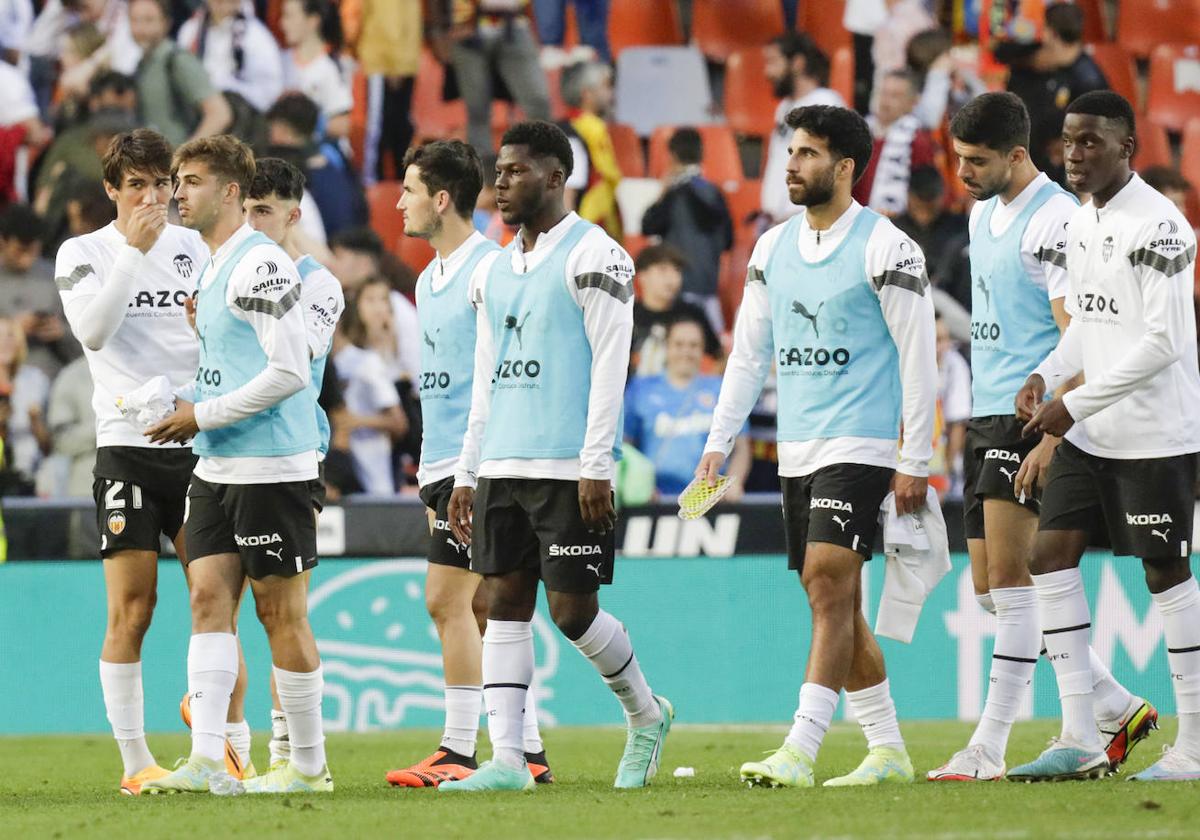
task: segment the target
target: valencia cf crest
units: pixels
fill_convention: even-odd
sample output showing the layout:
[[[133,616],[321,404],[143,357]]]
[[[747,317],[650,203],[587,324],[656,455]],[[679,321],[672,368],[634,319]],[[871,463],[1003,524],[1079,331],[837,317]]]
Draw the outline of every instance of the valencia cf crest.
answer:
[[[1112,235],[1105,238],[1102,244],[1102,258],[1105,263],[1108,262],[1112,255],[1114,247],[1114,241]]]
[[[115,536],[119,536],[125,529],[126,525],[126,517],[124,513],[120,511],[114,511],[108,516],[107,525],[109,532]]]
[[[186,254],[181,253],[175,256],[173,260],[174,265],[179,275],[185,279],[189,279],[192,275],[194,266],[190,257]]]

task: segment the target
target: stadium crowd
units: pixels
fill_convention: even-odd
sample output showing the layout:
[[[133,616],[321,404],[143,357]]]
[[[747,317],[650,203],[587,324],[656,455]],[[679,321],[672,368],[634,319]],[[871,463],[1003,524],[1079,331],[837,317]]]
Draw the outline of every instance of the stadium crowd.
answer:
[[[321,399],[334,428],[326,472],[331,495],[415,493],[422,420],[417,391],[421,336],[413,299],[416,274],[432,256],[426,242],[405,238],[396,205],[402,157],[414,141],[455,135],[469,138],[491,170],[497,134],[521,116],[555,120],[568,132],[577,161],[567,196],[577,211],[621,241],[637,263],[637,294],[625,434],[640,455],[627,459],[622,492],[628,502],[675,494],[689,481],[709,430],[751,248],[758,234],[795,212],[786,195],[787,112],[804,104],[850,104],[869,118],[875,151],[854,198],[893,219],[925,251],[939,316],[938,491],[961,494],[961,458],[971,391],[964,345],[970,338],[967,196],[956,176],[947,125],[960,106],[982,90],[1006,87],[1020,95],[1032,115],[1031,155],[1038,168],[1065,184],[1059,135],[1066,105],[1084,92],[1111,87],[1150,109],[1139,123],[1138,170],[1197,221],[1196,192],[1173,161],[1200,167],[1200,125],[1185,122],[1196,95],[1179,81],[1200,64],[1192,47],[1155,47],[1121,1],[998,4],[923,0],[763,1],[736,4],[702,0],[130,0],[0,0],[0,495],[89,496],[96,438],[88,367],[64,319],[52,259],[63,240],[102,228],[115,218],[99,163],[110,138],[139,125],[154,127],[174,143],[227,132],[300,167],[307,178],[301,221],[306,245],[341,281],[347,301]],[[740,492],[777,491],[773,389],[768,385],[736,447],[731,468]],[[621,118],[696,85],[709,106],[688,123],[633,128]],[[479,232],[504,244],[512,239],[486,186],[473,220]],[[647,46],[674,55],[687,43],[696,61],[656,75],[633,59]],[[1200,20],[1182,19],[1165,27],[1177,41],[1200,42]]]

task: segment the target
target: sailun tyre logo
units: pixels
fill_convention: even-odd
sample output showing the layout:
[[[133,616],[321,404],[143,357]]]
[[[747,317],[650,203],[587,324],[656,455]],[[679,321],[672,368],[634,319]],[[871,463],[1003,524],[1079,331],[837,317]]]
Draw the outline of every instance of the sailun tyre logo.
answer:
[[[324,669],[324,725],[327,731],[367,732],[406,726],[442,726],[444,715],[444,674],[438,634],[425,606],[426,561],[410,559],[368,562],[322,578],[309,595],[309,615]],[[530,689],[536,693],[541,724],[555,725],[553,682],[559,669],[561,651],[558,633],[541,614],[535,614],[532,624],[535,649],[534,677]]]

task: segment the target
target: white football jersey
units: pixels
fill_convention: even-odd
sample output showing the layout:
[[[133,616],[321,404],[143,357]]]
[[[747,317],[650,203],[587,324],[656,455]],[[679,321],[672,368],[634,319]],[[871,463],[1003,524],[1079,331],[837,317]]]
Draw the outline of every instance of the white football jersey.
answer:
[[[1161,458],[1200,451],[1200,378],[1193,298],[1196,238],[1189,224],[1173,203],[1134,174],[1130,182],[1099,210],[1089,202],[1077,209],[1068,226],[1067,257],[1069,284],[1066,306],[1073,320],[1056,353],[1076,370],[1083,369],[1086,382],[1063,398],[1066,408],[1078,422],[1066,437],[1091,454],[1112,459]],[[1086,440],[1077,435],[1082,427]]]
[[[153,446],[137,427],[121,416],[116,403],[118,397],[128,394],[155,376],[164,375],[175,388],[194,380],[198,364],[198,341],[186,318],[185,301],[195,291],[197,279],[211,253],[197,232],[169,223],[143,263],[150,269],[137,278],[122,324],[100,350],[84,349],[94,384],[93,406],[97,419],[97,446]],[[57,252],[55,277],[69,322],[78,336],[80,303],[101,291],[126,240],[111,224],[95,232],[67,240]]]

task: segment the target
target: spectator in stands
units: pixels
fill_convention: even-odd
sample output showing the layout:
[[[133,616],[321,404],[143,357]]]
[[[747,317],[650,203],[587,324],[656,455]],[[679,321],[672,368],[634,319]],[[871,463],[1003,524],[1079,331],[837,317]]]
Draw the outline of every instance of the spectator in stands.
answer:
[[[94,25],[104,37],[104,44],[82,60],[88,67],[80,72],[87,74],[109,69],[131,75],[141,54],[131,35],[127,11],[127,0],[47,0],[30,31],[22,52],[29,56],[30,80],[36,92],[37,101],[42,114],[49,114],[55,84],[59,75],[58,67],[63,37],[71,27],[81,23]]]
[[[338,10],[327,0],[285,0],[280,21],[285,43],[289,48],[284,54],[284,90],[301,92],[318,105],[320,114],[322,135],[339,139],[348,137],[350,132],[350,112],[353,104],[350,74],[339,62],[343,34]]]
[[[1188,195],[1191,190],[1192,186],[1175,167],[1158,165],[1150,167],[1139,173],[1144,181],[1172,201],[1183,214],[1188,215]]]
[[[616,199],[616,188],[622,177],[607,124],[614,100],[612,70],[608,65],[595,62],[582,62],[567,67],[563,72],[561,82],[563,100],[569,108],[568,118],[571,127],[585,145],[587,162],[587,183],[577,205],[577,212],[583,218],[604,227],[608,233],[619,241],[622,235],[620,216]]]
[[[642,221],[643,234],[661,237],[663,241],[675,246],[689,257],[683,271],[683,295],[702,307],[716,330],[723,331],[724,325],[717,292],[721,254],[733,245],[732,220],[721,189],[702,176],[700,164],[703,157],[702,138],[695,128],[676,129],[668,143],[670,166],[664,180],[664,192],[661,198],[647,209]]]
[[[4,0],[0,5],[0,60],[16,65],[24,50],[24,46],[33,22],[34,12],[32,0]]]
[[[786,115],[795,108],[811,105],[846,105],[840,95],[828,88],[829,59],[808,35],[789,31],[773,39],[764,48],[765,72],[776,96],[781,100],[776,109],[774,120],[775,127],[767,146],[767,156],[763,174],[761,208],[766,217],[764,227],[782,221],[798,212],[800,208],[789,201],[786,186],[786,168],[789,155],[787,150],[793,131],[785,124]]]
[[[26,347],[25,363],[52,377],[69,361],[81,354],[80,346],[66,327],[51,263],[42,257],[42,241],[45,229],[41,219],[26,205],[11,205],[0,214],[0,315],[13,318],[19,322]]]
[[[50,378],[34,365],[26,364],[27,348],[24,333],[18,320],[14,318],[0,318],[0,398],[7,398],[8,413],[4,448],[5,458],[8,464],[30,488],[38,466],[43,456],[50,451],[51,443],[50,433],[44,420],[50,387]]]
[[[933,166],[922,166],[914,169],[910,178],[906,210],[892,220],[896,225],[917,243],[929,263],[939,259],[946,249],[967,234],[967,220],[964,214],[947,209],[945,199],[945,185],[939,170]]]
[[[575,20],[580,43],[571,53],[564,51],[563,46],[566,27],[566,8],[569,0],[534,0],[533,5],[539,41],[542,45],[541,64],[547,70],[562,66],[580,58],[612,64],[612,59],[608,38],[608,21],[610,0],[571,0],[575,13]]]
[[[703,321],[684,316],[672,322],[667,331],[665,370],[659,375],[633,377],[625,394],[625,439],[655,463],[657,492],[664,496],[677,496],[691,480],[704,449],[721,385],[721,376],[699,374],[704,350],[705,328]],[[735,442],[727,473],[732,483],[725,498],[736,501],[741,495],[750,464],[749,445],[744,433]]]
[[[53,251],[64,236],[66,202],[81,183],[100,181],[103,177],[101,156],[111,138],[136,127],[137,94],[134,79],[115,71],[104,71],[92,78],[87,120],[61,133],[42,156],[36,182],[33,205],[45,222],[48,230],[45,240],[49,250]]]
[[[926,0],[885,0],[887,12],[883,23],[875,33],[872,49],[873,78],[872,110],[878,107],[877,99],[881,93],[884,80],[891,72],[906,68],[906,51],[910,40],[918,33],[935,27],[936,23],[928,10]]]
[[[354,46],[362,71],[368,78],[367,126],[362,170],[369,183],[386,178],[385,159],[390,158],[394,178],[400,178],[403,173],[403,159],[415,133],[411,118],[412,97],[422,49],[423,31],[423,0],[343,0],[340,7],[347,41]],[[449,47],[444,36],[444,28],[431,28],[431,44],[443,64],[449,61]]]
[[[315,140],[319,117],[318,105],[301,92],[284,93],[267,113],[267,148],[270,155],[282,157],[300,168],[306,176],[306,192],[318,210],[325,236],[331,237],[345,230],[367,224],[368,212],[365,196],[354,167],[337,142]],[[302,209],[302,214],[310,211]]]
[[[66,209],[68,225],[67,235],[71,237],[79,236],[99,230],[114,221],[116,217],[115,204],[109,199],[101,181],[83,181],[77,189],[73,191],[67,202]]]
[[[367,227],[343,231],[329,241],[332,258],[329,268],[340,281],[347,298],[356,293],[368,282],[384,276],[385,251],[379,236]],[[417,379],[420,369],[420,331],[415,304],[393,287],[390,295],[393,327],[398,350],[394,355],[397,378]]]
[[[961,500],[963,486],[963,454],[965,447],[967,421],[972,417],[970,366],[957,347],[944,320],[940,317],[936,320],[937,340],[939,434],[934,443],[935,454],[930,466],[931,482],[938,490],[940,499]],[[943,480],[933,481],[935,475]]]
[[[635,260],[637,294],[634,305],[631,359],[631,370],[638,375],[654,375],[662,372],[666,362],[666,346],[667,330],[671,323],[681,319],[690,319],[704,325],[704,353],[715,360],[723,354],[720,341],[703,309],[695,304],[682,299],[683,271],[687,263],[686,256],[671,244],[656,244],[644,248]]]
[[[866,118],[874,138],[872,157],[861,178],[854,186],[853,197],[863,205],[890,216],[902,214],[906,208],[910,177],[913,170],[922,166],[935,165],[937,161],[937,146],[931,134],[913,113],[919,93],[915,77],[908,70],[894,70],[885,75],[875,97],[877,109]]]
[[[842,24],[852,37],[854,76],[853,109],[862,113],[869,113],[874,75],[873,50],[875,33],[885,24],[888,9],[884,0],[846,0]]]
[[[131,0],[129,8],[131,31],[143,54],[135,72],[140,121],[162,133],[172,145],[179,145],[189,140],[221,133],[230,127],[233,116],[228,100],[210,84],[208,73],[201,61],[170,39],[170,0]]]
[[[92,497],[93,471],[96,458],[96,419],[92,405],[93,384],[86,358],[80,356],[64,368],[54,380],[50,391],[46,421],[52,444],[49,455],[41,464],[37,482],[39,495],[54,497]]]
[[[41,121],[33,90],[26,76],[18,69],[0,60],[0,206],[17,199],[23,193],[17,182],[20,157],[25,149],[39,149],[50,140],[50,132]]]
[[[1106,78],[1092,57],[1083,48],[1083,11],[1074,3],[1057,3],[1046,8],[1042,42],[1033,53],[1016,61],[1009,77],[1007,89],[1016,94],[1026,103],[1031,119],[1030,157],[1037,168],[1059,183],[1065,183],[1061,146],[1061,133],[1067,105],[1084,93],[1109,88]]]
[[[387,283],[375,278],[363,284],[349,303],[334,339],[333,356],[346,407],[339,426],[349,434],[349,447],[358,481],[366,493],[382,495],[395,493],[396,488],[392,454],[393,441],[404,436],[409,428],[387,361],[378,352],[380,335],[392,330]],[[382,346],[385,353],[390,352],[388,347]]]
[[[178,43],[201,60],[213,85],[228,95],[237,120],[242,101],[256,111],[265,112],[283,91],[283,70],[282,57],[275,38],[267,27],[247,10],[240,0],[207,0],[206,5],[179,28]]]
[[[939,130],[947,117],[952,118],[959,108],[971,99],[987,90],[986,86],[970,68],[956,67],[951,51],[953,42],[951,34],[946,29],[936,28],[917,33],[909,42],[906,51],[907,66],[916,76],[922,93],[914,111],[925,127],[934,131]]]
[[[100,69],[91,59],[105,44],[105,37],[94,24],[85,22],[72,25],[61,38],[57,113],[55,125],[58,132],[86,118],[91,79]]]
[[[528,120],[549,120],[551,115],[547,80],[538,62],[538,49],[527,15],[529,0],[459,0],[453,4],[450,30],[451,54],[459,88],[466,103],[468,112],[468,139],[486,162],[494,157],[491,133],[491,110],[494,97],[494,77],[498,76]]]

